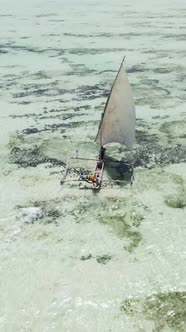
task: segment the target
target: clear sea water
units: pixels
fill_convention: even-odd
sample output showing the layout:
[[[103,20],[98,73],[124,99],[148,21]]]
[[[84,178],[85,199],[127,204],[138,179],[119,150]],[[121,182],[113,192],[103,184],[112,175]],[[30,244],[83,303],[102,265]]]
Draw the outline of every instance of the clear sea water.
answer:
[[[126,69],[134,92],[137,118],[137,130],[145,130],[148,139],[156,134],[162,146],[178,144],[185,147],[185,101],[186,1],[95,1],[75,0],[63,1],[35,0],[26,1],[0,0],[0,180],[0,331],[41,332],[49,331],[80,332],[103,332],[186,331],[185,318],[185,261],[186,257],[185,242],[185,209],[172,207],[168,204],[170,197],[185,197],[186,168],[183,162],[150,169],[140,167],[135,170],[135,181],[133,186],[104,185],[98,195],[87,189],[80,189],[77,182],[69,182],[60,188],[59,182],[64,173],[66,160],[69,154],[90,158],[96,158],[99,150],[94,141],[102,111],[110,88],[124,55]],[[95,167],[95,162],[70,160],[68,179],[77,179],[80,167],[91,171]],[[109,155],[118,159],[126,155],[118,146],[112,146],[107,148]],[[105,179],[109,178],[109,171],[105,170]]]

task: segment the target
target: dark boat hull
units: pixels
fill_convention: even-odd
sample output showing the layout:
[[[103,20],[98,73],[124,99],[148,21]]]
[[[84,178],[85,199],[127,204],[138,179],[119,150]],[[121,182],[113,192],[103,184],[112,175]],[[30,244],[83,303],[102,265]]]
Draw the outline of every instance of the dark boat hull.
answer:
[[[101,160],[97,162],[94,174],[94,181],[92,183],[92,187],[94,190],[98,190],[100,189],[103,176],[104,167],[104,163],[103,160]],[[100,166],[101,164],[101,168]]]

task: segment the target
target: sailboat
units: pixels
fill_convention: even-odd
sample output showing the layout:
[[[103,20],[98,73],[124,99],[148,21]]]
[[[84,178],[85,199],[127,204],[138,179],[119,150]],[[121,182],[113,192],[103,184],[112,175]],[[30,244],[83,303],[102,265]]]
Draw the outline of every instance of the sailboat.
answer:
[[[115,79],[112,86],[103,111],[97,134],[95,141],[100,146],[100,150],[99,155],[94,174],[94,179],[95,179],[92,183],[92,189],[99,189],[102,181],[104,168],[104,159],[105,145],[112,143],[119,143],[124,145],[131,151],[134,143],[135,135],[135,125],[136,121],[134,100],[131,87],[124,67],[124,58],[121,64]]]
[[[133,96],[131,87],[128,80],[126,72],[124,66],[124,58],[121,64],[108,96],[98,129],[97,135],[95,139],[96,143],[100,146],[99,156],[96,160],[96,165],[94,173],[89,176],[81,173],[78,181],[82,181],[83,180],[91,184],[93,189],[100,189],[103,177],[104,165],[105,159],[104,161],[105,146],[110,143],[119,143],[125,145],[131,151],[134,143],[135,135],[135,109]],[[68,156],[65,172],[63,178],[60,182],[62,184],[65,182],[70,182],[65,180],[68,170],[69,159],[74,159],[91,160],[93,159],[76,158]],[[114,182],[118,182],[117,180]]]

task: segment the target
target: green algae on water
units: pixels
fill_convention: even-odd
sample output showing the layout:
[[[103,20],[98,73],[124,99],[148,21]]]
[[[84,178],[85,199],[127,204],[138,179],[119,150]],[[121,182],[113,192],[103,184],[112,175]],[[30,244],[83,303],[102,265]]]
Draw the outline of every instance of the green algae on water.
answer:
[[[124,247],[129,253],[132,253],[133,252],[135,248],[137,248],[139,244],[142,240],[142,236],[140,232],[136,231],[130,231],[132,232],[128,232],[128,237],[129,237],[131,241],[129,245]]]
[[[186,194],[185,192],[181,192],[183,193],[179,193],[174,195],[169,195],[165,197],[165,203],[168,207],[175,208],[184,209],[182,208],[186,207]]]
[[[149,296],[144,304],[143,311],[147,319],[154,320],[157,331],[161,331],[166,327],[172,328],[174,332],[175,331],[183,332],[186,331],[186,292],[180,292],[179,291],[175,292],[161,293],[153,296]]]
[[[98,263],[106,265],[104,264],[107,264],[112,258],[112,256],[108,255],[104,254],[106,255],[99,256],[98,255],[96,259]]]
[[[186,292],[176,291],[174,292],[170,292],[154,294],[144,299],[136,298],[132,298],[124,300],[121,305],[120,309],[122,313],[128,315],[133,316],[137,319],[144,318],[150,320],[154,322],[154,332],[162,332],[168,328],[175,332],[186,332]]]
[[[182,186],[184,185],[184,180],[180,175],[174,174],[172,175],[172,179],[174,183],[179,185]]]
[[[159,127],[160,132],[162,132],[166,134],[169,139],[177,137],[184,138],[185,138],[185,130],[186,124],[183,118],[183,121],[177,121],[165,122],[161,124],[160,129]]]
[[[127,315],[133,316],[137,316],[136,315],[141,313],[142,309],[140,305],[140,300],[138,298],[134,298],[132,297],[130,298],[129,298],[123,301],[120,307],[121,312]]]
[[[176,174],[172,174],[171,178],[172,178],[173,183],[175,183],[177,188],[177,192],[174,194],[172,194],[165,196],[164,201],[167,206],[172,208],[176,208],[183,209],[186,205],[186,191],[185,187],[184,180],[181,176]]]
[[[60,217],[61,215],[61,214],[60,210],[59,210],[55,208],[51,208],[51,209],[47,211],[47,217],[50,217],[52,221],[53,221]]]
[[[21,146],[19,145],[24,143],[24,136],[17,131],[16,134],[10,136],[9,142],[8,142],[7,146],[10,150],[17,146]]]
[[[92,258],[92,254],[90,253],[91,254],[81,256],[81,260],[84,261],[88,260]]]
[[[112,227],[112,229],[113,233],[117,235],[120,238],[128,238],[130,241],[129,245],[126,245],[124,248],[131,253],[133,252],[135,248],[137,248],[139,244],[142,240],[142,236],[140,232],[136,230],[136,226],[137,228],[143,218],[140,214],[137,218],[137,214],[135,214],[135,220],[134,218],[134,214],[130,213],[124,213],[126,214],[118,215],[108,215],[100,216],[99,220],[100,220],[101,223],[106,224]]]

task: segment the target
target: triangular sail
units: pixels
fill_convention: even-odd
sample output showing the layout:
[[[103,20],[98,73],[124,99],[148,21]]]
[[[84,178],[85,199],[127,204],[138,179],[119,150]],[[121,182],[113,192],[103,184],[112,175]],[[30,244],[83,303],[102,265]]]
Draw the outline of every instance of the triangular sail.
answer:
[[[134,142],[135,134],[135,110],[133,97],[131,88],[122,61],[122,63],[112,87],[108,98],[105,107],[97,134],[96,141],[100,146],[110,143],[114,142],[126,145],[131,151]]]

